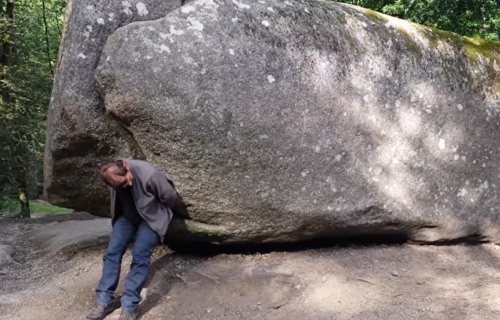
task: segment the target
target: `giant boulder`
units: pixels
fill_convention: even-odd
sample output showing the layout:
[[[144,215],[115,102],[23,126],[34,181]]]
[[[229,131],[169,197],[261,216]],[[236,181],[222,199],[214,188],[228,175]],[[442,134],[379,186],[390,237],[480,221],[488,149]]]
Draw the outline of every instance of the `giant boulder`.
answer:
[[[153,20],[161,17],[181,6],[184,0],[126,0],[122,1],[108,0],[69,0],[66,8],[65,23],[48,115],[48,123],[44,173],[44,194],[51,203],[64,205],[79,210],[87,210],[99,215],[105,215],[109,212],[102,205],[106,200],[107,193],[96,173],[100,165],[122,156],[143,157],[133,137],[120,122],[116,121],[106,113],[94,81],[94,72],[98,64],[106,40],[115,30],[134,21]]]
[[[500,133],[498,102],[500,98],[500,48],[498,44],[471,39],[421,26],[345,4],[319,1],[280,1],[198,0],[171,12],[157,20],[132,23],[118,29],[108,38],[95,75],[106,112],[102,126],[116,126],[120,132],[105,131],[99,143],[115,146],[108,156],[122,157],[139,155],[163,169],[172,179],[188,205],[190,220],[175,220],[170,235],[177,239],[223,243],[284,242],[331,236],[401,235],[415,241],[430,242],[467,238],[499,241],[500,227],[498,208]],[[78,195],[77,203],[105,209],[107,203],[94,193],[87,193],[98,178],[98,162],[83,147],[87,136],[59,131],[58,140],[69,147],[61,157],[48,163],[48,184],[48,196],[69,207]],[[81,106],[71,119],[92,124],[91,106]],[[56,80],[68,75],[60,69]],[[69,125],[69,120],[61,116],[61,125]],[[67,186],[74,186],[74,194],[67,193]],[[75,164],[71,168],[58,165]]]

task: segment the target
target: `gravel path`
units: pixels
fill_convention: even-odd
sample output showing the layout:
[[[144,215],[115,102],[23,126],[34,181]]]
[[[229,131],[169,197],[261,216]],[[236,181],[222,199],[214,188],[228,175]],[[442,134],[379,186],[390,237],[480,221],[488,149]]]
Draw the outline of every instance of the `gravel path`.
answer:
[[[344,320],[400,320],[404,319],[475,320],[500,319],[500,251],[497,245],[486,244],[474,246],[416,246],[410,245],[337,247],[289,252],[276,252],[265,254],[222,254],[207,256],[192,256],[173,253],[165,248],[157,248],[148,287],[144,292],[146,298],[141,305],[142,320],[176,319],[211,320],[286,320]],[[16,251],[12,257],[20,264],[11,264],[0,271],[0,319],[19,320],[56,320],[83,319],[94,303],[94,288],[100,276],[102,255],[104,248],[102,244],[72,252],[49,253],[50,240],[43,242],[34,241],[33,235],[62,221],[74,218],[85,220],[91,217],[74,215],[65,217],[10,221],[0,220],[0,244],[14,245]],[[128,253],[124,259],[124,273],[131,261]],[[117,319],[119,309],[107,319]]]

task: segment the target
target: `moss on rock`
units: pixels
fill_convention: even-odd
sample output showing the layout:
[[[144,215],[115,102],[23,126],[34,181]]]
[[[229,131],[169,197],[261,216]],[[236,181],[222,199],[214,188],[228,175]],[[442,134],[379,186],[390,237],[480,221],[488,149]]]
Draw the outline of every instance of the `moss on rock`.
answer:
[[[461,36],[455,33],[441,30],[432,27],[420,25],[415,23],[407,22],[407,26],[413,29],[416,32],[411,32],[405,27],[399,26],[399,24],[394,25],[394,28],[403,40],[407,51],[415,56],[417,63],[421,64],[425,52],[439,47],[440,43],[447,44],[457,52],[462,53],[467,60],[469,65],[483,71],[483,74],[479,77],[468,70],[466,76],[469,81],[496,95],[500,95],[500,77],[497,70],[500,68],[500,44],[499,42],[476,39]],[[368,9],[350,5],[350,7],[363,14],[370,20],[377,24],[385,24],[392,21],[389,19],[396,19]],[[353,43],[352,38],[346,36],[346,41],[353,50]],[[427,46],[418,40],[418,36],[428,41]]]
[[[404,40],[407,51],[411,52],[416,58],[418,63],[421,63],[423,55],[423,53],[422,49],[418,43],[415,40],[414,36],[410,35],[406,29],[402,28],[396,28],[396,29],[403,39]]]
[[[375,23],[386,23],[390,20],[383,14],[369,9],[364,8],[360,8],[360,11],[368,18]]]
[[[346,41],[348,45],[351,50],[352,51],[359,52],[359,50],[358,50],[352,37],[348,35],[345,38]]]
[[[343,25],[347,24],[347,20],[345,16],[341,14],[338,14],[337,19],[339,23]]]

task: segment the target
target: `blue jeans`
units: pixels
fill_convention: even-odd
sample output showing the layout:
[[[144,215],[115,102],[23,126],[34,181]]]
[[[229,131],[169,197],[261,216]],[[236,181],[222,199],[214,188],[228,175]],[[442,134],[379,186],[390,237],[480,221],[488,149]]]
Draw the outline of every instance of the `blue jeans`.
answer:
[[[140,294],[148,277],[150,260],[152,254],[155,247],[159,242],[159,237],[144,221],[139,225],[131,224],[125,217],[119,217],[113,227],[107,251],[103,258],[103,268],[102,277],[96,290],[97,294],[97,302],[102,305],[109,305],[114,302],[116,289],[119,281],[122,258],[128,245],[137,233],[137,237],[132,250],[133,259],[131,265],[130,270],[125,279],[125,292],[122,298],[122,310],[135,310],[141,300]]]

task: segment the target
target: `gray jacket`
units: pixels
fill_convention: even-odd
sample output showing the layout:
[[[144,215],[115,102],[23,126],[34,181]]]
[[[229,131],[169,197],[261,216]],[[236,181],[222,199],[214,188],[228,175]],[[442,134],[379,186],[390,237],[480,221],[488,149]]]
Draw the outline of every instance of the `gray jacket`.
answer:
[[[178,196],[172,182],[158,169],[154,166],[146,162],[138,160],[124,160],[129,166],[133,176],[132,185],[132,192],[138,212],[152,230],[156,232],[160,238],[163,244],[164,238],[173,215]],[[119,214],[119,206],[116,205],[116,190],[110,187],[111,210],[112,224],[114,225]]]

